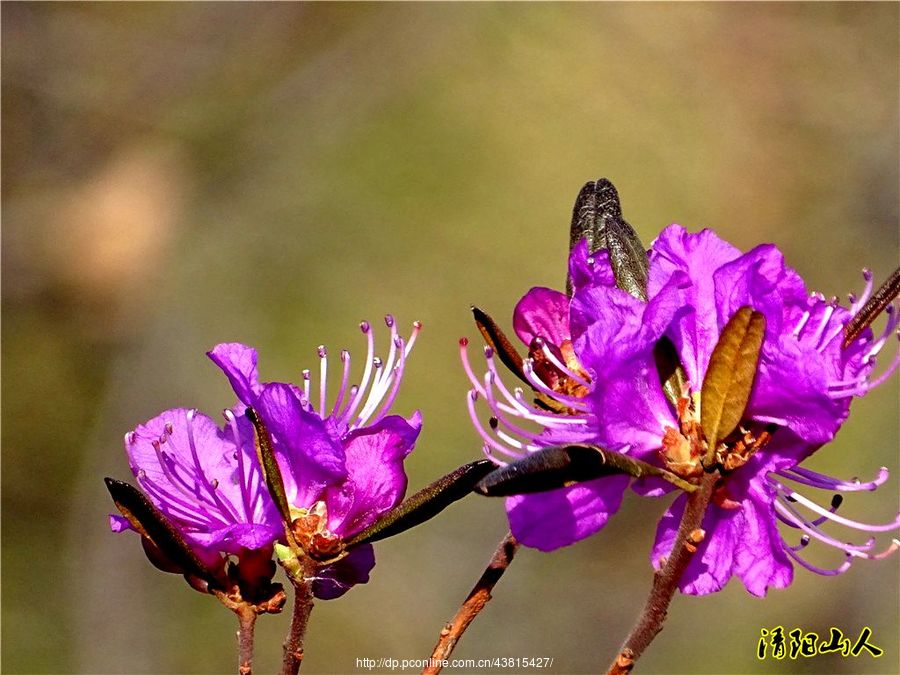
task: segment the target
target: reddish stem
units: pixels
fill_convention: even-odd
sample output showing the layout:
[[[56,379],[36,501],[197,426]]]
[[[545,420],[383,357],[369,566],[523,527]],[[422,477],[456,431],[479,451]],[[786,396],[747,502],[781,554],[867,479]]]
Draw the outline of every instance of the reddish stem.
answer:
[[[239,620],[239,628],[237,635],[239,650],[239,675],[251,675],[252,671],[252,663],[254,644],[254,632],[257,615],[255,610],[249,604],[242,604],[240,608],[235,610]]]
[[[423,675],[437,675],[441,671],[444,661],[448,660],[458,642],[468,627],[492,597],[491,592],[510,564],[519,545],[511,533],[508,533],[500,543],[493,555],[487,567],[451,621],[444,626],[426,667],[423,671]]]
[[[295,596],[290,629],[283,646],[284,653],[282,667],[282,675],[297,675],[304,656],[304,638],[313,605],[312,578],[315,573],[315,566],[307,556],[301,560],[302,577],[298,580],[288,574],[295,589]]]
[[[688,495],[687,502],[671,553],[664,566],[654,574],[652,588],[644,608],[632,630],[625,641],[616,659],[609,667],[608,675],[623,675],[629,673],[638,659],[660,631],[667,616],[667,611],[682,576],[699,542],[697,530],[700,526],[719,476],[718,470],[704,475],[698,490]]]

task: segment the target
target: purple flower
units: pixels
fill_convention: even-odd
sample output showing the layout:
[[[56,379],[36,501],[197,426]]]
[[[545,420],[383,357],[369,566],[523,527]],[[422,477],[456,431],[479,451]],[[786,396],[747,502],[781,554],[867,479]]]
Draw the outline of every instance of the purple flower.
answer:
[[[520,388],[510,392],[499,379],[492,354],[487,352],[488,373],[476,379],[464,355],[464,363],[475,388],[469,398],[471,413],[485,442],[485,453],[499,464],[548,445],[582,441],[625,453],[689,478],[702,472],[699,452],[700,388],[721,330],[740,307],[749,306],[766,316],[766,333],[753,390],[738,434],[725,440],[729,464],[701,527],[707,532],[680,583],[684,593],[703,594],[719,590],[736,573],[753,595],[764,595],[768,587],[786,587],[793,578],[792,560],[823,575],[844,572],[854,557],[878,558],[897,548],[896,541],[885,553],[873,553],[874,540],[850,545],[826,535],[820,527],[829,521],[867,532],[895,530],[900,519],[883,526],[865,525],[836,515],[837,499],[828,510],[796,492],[792,485],[835,491],[873,490],[888,478],[885,469],[872,482],[840,481],[797,466],[808,456],[833,438],[848,414],[851,401],[884,381],[900,362],[899,354],[881,376],[873,377],[876,357],[900,322],[895,305],[889,309],[886,328],[877,338],[868,329],[844,350],[840,345],[844,327],[871,293],[871,274],[866,272],[866,292],[847,309],[817,294],[809,294],[797,272],[786,266],[777,247],[763,244],[745,255],[707,230],[692,235],[676,224],[663,231],[651,248],[647,303],[618,290],[605,251],[589,257],[585,241],[575,247],[569,261],[574,297],[544,288],[531,289],[515,308],[515,331],[530,347],[523,373],[538,396],[539,409],[529,403]],[[627,477],[602,478],[552,492],[508,498],[507,507],[513,532],[524,543],[546,551],[570,544],[600,529],[620,505]],[[674,407],[664,394],[653,353],[662,337],[672,340],[687,377],[687,387]],[[661,520],[651,559],[655,567],[669,554],[686,498],[682,493]],[[847,559],[834,570],[819,569],[804,560],[797,552],[813,539],[840,549]],[[633,490],[656,497],[673,488],[654,478],[635,481]],[[797,546],[782,542],[777,521],[803,532]],[[488,430],[477,421],[475,399],[485,398],[492,414]],[[804,516],[798,504],[813,513]]]
[[[125,446],[131,469],[139,485],[151,501],[180,533],[202,561],[213,570],[221,570],[224,562],[223,554],[244,557],[248,551],[268,550],[283,531],[279,516],[262,480],[255,452],[252,426],[242,417],[236,417],[231,410],[225,412],[227,423],[221,430],[212,419],[193,410],[172,408],[125,434]],[[127,518],[110,514],[110,527],[115,533],[134,528]]]
[[[287,497],[295,518],[293,528],[300,544],[313,559],[328,561],[341,552],[342,541],[363,530],[385,512],[400,504],[408,484],[402,463],[413,448],[421,427],[421,416],[417,411],[408,419],[388,413],[397,395],[408,356],[421,326],[416,323],[408,343],[399,336],[393,317],[385,318],[391,333],[391,346],[385,360],[375,356],[373,331],[366,321],[359,326],[369,342],[360,383],[350,386],[350,353],[340,352],[341,370],[339,390],[333,403],[327,406],[328,351],[322,346],[318,347],[319,367],[318,387],[313,388],[311,371],[302,371],[302,386],[276,382],[259,384],[256,350],[237,343],[219,344],[208,355],[225,372],[243,406],[253,406],[270,431],[282,473]],[[353,548],[347,556],[322,567],[313,585],[317,598],[336,598],[357,583],[365,583],[375,560],[372,546],[366,544]]]

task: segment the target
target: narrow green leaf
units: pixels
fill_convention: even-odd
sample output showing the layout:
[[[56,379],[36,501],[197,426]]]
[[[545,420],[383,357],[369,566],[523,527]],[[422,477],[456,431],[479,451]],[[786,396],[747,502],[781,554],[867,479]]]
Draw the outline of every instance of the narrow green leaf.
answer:
[[[495,468],[494,464],[487,460],[480,460],[461,467],[432,483],[408,498],[395,508],[384,514],[374,523],[345,542],[346,547],[373,542],[393,536],[431,519],[451,504],[471,493],[474,487],[484,476]]]
[[[186,542],[180,533],[140,490],[128,483],[111,478],[105,477],[105,484],[118,510],[131,524],[156,550],[147,553],[153,564],[166,571],[174,571],[198,577],[207,581],[212,585],[216,583],[216,576],[199,558]],[[150,554],[159,554],[163,557],[154,561]]]
[[[552,446],[530,453],[518,461],[497,469],[483,478],[476,487],[476,491],[485,496],[506,496],[549,491],[606,476],[623,474],[638,478],[649,476],[658,476],[687,491],[693,491],[695,487],[664,470],[620,453],[608,451],[593,445],[574,444],[561,446]]]
[[[252,424],[255,431],[255,446],[268,490],[273,499],[287,529],[291,527],[292,520],[289,507],[279,466],[275,457],[268,431],[264,423],[253,408],[248,407],[245,414]]]
[[[712,353],[701,391],[701,426],[709,448],[708,459],[719,442],[734,431],[744,414],[751,392],[757,369],[766,326],[765,316],[745,305],[737,311],[724,328],[717,344]]]

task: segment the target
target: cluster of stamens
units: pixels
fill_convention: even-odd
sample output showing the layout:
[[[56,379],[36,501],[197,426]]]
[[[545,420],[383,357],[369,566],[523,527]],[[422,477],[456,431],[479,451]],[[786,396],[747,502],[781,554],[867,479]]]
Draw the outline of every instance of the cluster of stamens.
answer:
[[[876,545],[876,539],[872,537],[860,545],[839,540],[825,533],[821,526],[831,523],[868,533],[886,532],[900,528],[900,514],[890,523],[875,525],[866,524],[840,516],[836,512],[843,501],[842,495],[834,493],[829,509],[825,508],[792,489],[784,480],[789,480],[804,486],[822,490],[842,492],[872,491],[888,480],[888,470],[883,466],[874,480],[862,482],[857,479],[842,481],[795,465],[789,469],[768,474],[766,480],[776,495],[774,504],[776,517],[785,525],[802,532],[799,544],[793,545],[783,542],[784,547],[790,557],[805,568],[822,575],[836,575],[845,572],[856,558],[882,559],[900,548],[900,543],[895,538],[884,551],[872,552]],[[803,559],[798,552],[806,547],[814,539],[844,553],[845,559],[841,565],[831,569],[821,568]],[[797,508],[798,503],[819,517],[810,518],[803,515]]]
[[[365,321],[360,323],[360,329],[367,339],[367,352],[363,374],[359,384],[349,385],[351,359],[349,351],[343,349],[339,354],[342,365],[341,383],[333,405],[329,410],[326,405],[327,397],[328,353],[324,344],[317,348],[319,360],[319,381],[317,406],[312,399],[312,373],[308,370],[302,370],[304,404],[308,403],[322,418],[331,417],[341,435],[358,428],[376,423],[387,415],[398,393],[406,362],[421,328],[421,322],[415,321],[408,341],[399,335],[394,318],[387,314],[384,322],[391,332],[391,344],[386,360],[376,356],[373,331],[369,323]]]
[[[324,501],[318,501],[309,509],[293,508],[291,514],[294,518],[291,527],[295,539],[304,552],[314,559],[320,561],[326,561],[338,557],[343,551],[343,543],[340,537],[329,530],[327,526],[327,507]]]
[[[484,441],[483,449],[484,455],[501,467],[509,463],[496,454],[514,461],[549,444],[541,436],[549,431],[565,432],[568,441],[587,440],[591,437],[586,431],[593,417],[583,399],[591,385],[589,376],[574,360],[574,354],[563,362],[543,339],[537,338],[532,343],[531,355],[523,361],[522,375],[538,397],[535,401],[530,401],[521,387],[507,388],[498,372],[493,347],[484,347],[487,370],[482,379],[475,375],[468,357],[468,339],[462,338],[459,343],[463,367],[473,387],[467,395],[469,413],[475,427]],[[486,402],[491,414],[487,428],[481,423],[475,404],[480,398]]]
[[[834,492],[873,491],[888,480],[888,470],[883,466],[873,480],[865,482],[855,479],[844,481],[798,466],[770,473],[765,478],[775,493],[774,511],[780,522],[802,533],[798,544],[782,543],[792,559],[805,568],[822,575],[838,575],[848,570],[854,559],[882,559],[900,548],[900,542],[895,538],[886,549],[875,553],[876,540],[873,536],[860,544],[842,541],[826,533],[821,526],[831,523],[867,533],[887,532],[900,528],[900,513],[890,523],[875,525],[866,524],[838,515],[837,511],[843,501],[842,494],[833,494],[830,507],[825,508],[794,490],[785,480],[810,488]],[[858,298],[850,294],[850,311],[840,310],[836,299],[827,300],[820,294],[815,295],[810,308],[801,315],[792,332],[794,337],[813,346],[820,354],[835,346],[850,319],[863,308],[873,292],[873,273],[866,268],[863,272],[866,287]],[[900,348],[879,376],[873,378],[871,372],[876,358],[894,334],[900,337],[900,302],[894,300],[885,309],[886,322],[881,332],[871,337],[861,336],[852,342],[850,347],[860,350],[859,375],[828,384],[829,395],[837,400],[863,395],[884,382],[900,365]],[[804,559],[799,553],[814,540],[844,552],[845,560],[837,567],[828,569],[817,566]],[[846,319],[836,321],[829,327],[836,311],[846,312]],[[816,515],[808,518],[798,509],[798,504]],[[783,425],[783,420],[770,420]]]

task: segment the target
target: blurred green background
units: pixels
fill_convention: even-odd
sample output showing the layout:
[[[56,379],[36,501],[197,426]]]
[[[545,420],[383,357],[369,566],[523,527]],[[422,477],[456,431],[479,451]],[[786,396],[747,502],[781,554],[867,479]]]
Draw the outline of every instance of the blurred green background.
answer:
[[[9,673],[220,673],[234,670],[234,619],[213,600],[149,566],[135,537],[109,533],[103,475],[130,478],[120,438],[129,428],[171,406],[195,406],[213,415],[232,402],[230,388],[203,353],[218,341],[240,340],[260,348],[263,379],[290,379],[314,363],[318,343],[362,351],[357,321],[393,312],[404,327],[417,318],[426,326],[412,357],[397,410],[422,409],[427,425],[408,466],[412,489],[480,454],[463,402],[467,385],[456,355],[459,336],[476,337],[467,306],[476,302],[508,326],[512,307],[527,287],[564,284],[568,220],[573,200],[584,181],[606,175],[620,188],[626,216],[648,243],[669,222],[713,228],[741,248],[775,241],[812,287],[830,296],[860,289],[864,264],[882,279],[898,265],[898,158],[900,151],[899,4],[104,4],[4,3],[2,28],[3,196],[2,666]],[[793,586],[759,601],[736,582],[712,598],[676,597],[666,628],[641,661],[640,672],[898,672],[898,556],[882,562],[857,562],[848,574],[826,579],[798,569]],[[558,673],[592,673],[606,666],[631,625],[650,585],[648,552],[664,502],[628,497],[620,515],[598,536],[550,555],[524,549],[455,653],[455,657],[551,656]],[[501,501],[470,498],[408,535],[380,543],[372,582],[313,610],[304,673],[355,672],[357,657],[424,658],[507,529]],[[897,508],[899,382],[897,377],[859,403],[837,440],[808,463],[811,468],[868,478],[883,464],[895,474],[882,491],[848,497],[842,512],[871,522],[890,520]],[[755,651],[760,628],[778,626],[825,632],[833,624],[854,637],[868,624],[886,656],[758,662]],[[258,624],[257,671],[276,671],[288,616],[263,617]]]

